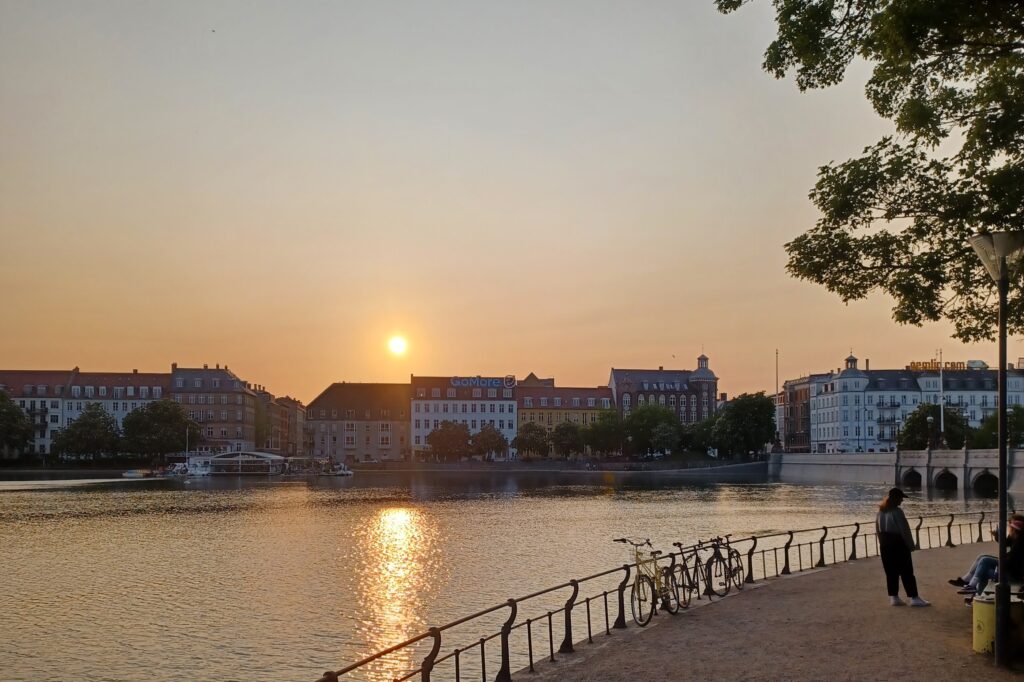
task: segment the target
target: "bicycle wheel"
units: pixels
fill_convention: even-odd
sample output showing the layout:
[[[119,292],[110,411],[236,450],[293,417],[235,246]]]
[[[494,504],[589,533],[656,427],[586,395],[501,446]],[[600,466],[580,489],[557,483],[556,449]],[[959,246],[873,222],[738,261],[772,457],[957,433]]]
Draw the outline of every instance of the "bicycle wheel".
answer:
[[[707,561],[705,574],[708,590],[719,597],[723,597],[728,594],[730,587],[725,559],[719,555],[714,555]]]
[[[737,549],[730,549],[729,554],[729,560],[730,576],[733,584],[738,590],[742,590],[744,585],[745,573],[743,561],[741,556]]]
[[[691,602],[693,583],[688,569],[684,562],[675,567],[673,578],[673,585],[676,591],[677,601],[683,609],[688,608]]]
[[[631,607],[634,620],[638,625],[642,627],[649,623],[653,615],[655,606],[654,599],[655,592],[653,582],[649,576],[643,575],[639,575],[634,583],[631,592]]]
[[[674,571],[670,571],[665,569],[663,575],[662,598],[661,602],[666,611],[671,614],[678,613],[680,606],[678,595],[678,586],[676,580]]]

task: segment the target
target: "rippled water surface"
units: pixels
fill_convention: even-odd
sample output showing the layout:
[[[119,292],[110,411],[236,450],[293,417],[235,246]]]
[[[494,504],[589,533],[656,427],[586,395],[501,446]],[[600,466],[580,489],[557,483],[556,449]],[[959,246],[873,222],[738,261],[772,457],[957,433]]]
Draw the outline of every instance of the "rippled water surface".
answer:
[[[662,546],[728,532],[745,534],[870,519],[883,486],[812,487],[777,484],[690,486],[580,474],[394,474],[361,472],[352,478],[313,482],[219,480],[153,481],[0,482],[0,676],[6,680],[309,680],[425,629],[515,596],[624,563],[624,550],[609,539],[623,535],[646,536]],[[993,507],[992,501],[909,499],[907,514]],[[415,650],[389,658],[360,678],[383,679],[414,667],[424,653]],[[490,632],[503,616],[450,633],[442,653]]]

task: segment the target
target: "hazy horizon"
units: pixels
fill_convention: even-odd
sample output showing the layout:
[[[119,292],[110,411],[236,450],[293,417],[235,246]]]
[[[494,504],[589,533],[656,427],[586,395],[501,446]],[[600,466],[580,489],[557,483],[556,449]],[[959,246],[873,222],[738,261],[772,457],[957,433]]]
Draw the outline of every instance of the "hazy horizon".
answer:
[[[838,367],[850,351],[876,368],[902,367],[944,348],[946,360],[982,359],[994,365],[995,344],[965,345],[950,339],[950,325],[896,326],[884,296],[845,306],[833,294],[786,276],[784,244],[813,225],[817,213],[807,197],[819,165],[850,157],[891,129],[863,99],[863,65],[842,87],[801,95],[791,80],[776,81],[759,68],[775,27],[768,1],[722,17],[710,2],[415,3],[71,2],[29,3],[0,0],[0,284],[9,294],[1,299],[0,368],[168,371],[171,365],[227,364],[243,379],[308,402],[333,381],[407,381],[410,374],[553,375],[561,386],[599,386],[613,366],[693,369],[703,349],[728,394],[774,389],[776,347],[780,352],[780,380]],[[386,348],[394,333],[407,337],[410,350],[397,359]],[[1016,337],[1008,349],[1012,362],[1024,349]]]

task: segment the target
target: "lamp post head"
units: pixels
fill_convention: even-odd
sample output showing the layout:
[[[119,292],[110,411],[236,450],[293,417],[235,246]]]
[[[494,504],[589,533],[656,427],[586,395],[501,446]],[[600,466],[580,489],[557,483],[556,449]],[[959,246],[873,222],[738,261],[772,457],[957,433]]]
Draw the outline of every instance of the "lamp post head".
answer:
[[[928,415],[927,417],[927,421],[930,427],[934,422],[934,418],[932,415]]]
[[[991,278],[996,281],[1017,267],[1024,253],[1024,231],[1006,231],[980,234],[969,238],[969,242],[981,260]]]

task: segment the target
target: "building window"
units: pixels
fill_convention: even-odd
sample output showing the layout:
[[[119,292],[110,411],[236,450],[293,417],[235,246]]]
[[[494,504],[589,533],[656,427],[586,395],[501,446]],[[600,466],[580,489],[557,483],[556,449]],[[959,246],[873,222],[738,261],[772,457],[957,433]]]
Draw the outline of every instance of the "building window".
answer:
[[[497,389],[488,389],[487,393],[487,397],[490,398],[496,398],[497,396]]]
[[[481,398],[482,396],[482,392],[480,388],[476,388],[472,389],[472,397],[475,398]]]
[[[506,399],[511,399],[513,396],[513,390],[510,388],[507,388],[503,389],[503,397]]]
[[[545,397],[541,397],[540,400],[540,406],[543,407],[547,407],[548,405],[548,399]]]
[[[447,389],[446,393],[446,397],[449,398],[455,398],[456,396],[456,389],[451,387]]]
[[[431,396],[434,398],[440,398],[441,394],[440,392],[440,388],[433,388],[431,391]]]
[[[555,397],[553,400],[553,406],[556,407],[561,407],[561,402],[562,402],[560,397]]]
[[[531,397],[525,397],[524,400],[524,407],[528,408],[532,408],[533,406],[533,398]]]
[[[194,379],[193,384],[194,388],[201,388],[202,386],[202,380],[197,378],[198,379]]]
[[[175,384],[176,388],[183,388],[184,386],[184,381],[182,378],[178,378],[175,380]]]

